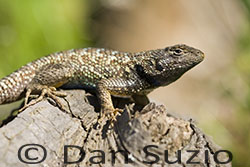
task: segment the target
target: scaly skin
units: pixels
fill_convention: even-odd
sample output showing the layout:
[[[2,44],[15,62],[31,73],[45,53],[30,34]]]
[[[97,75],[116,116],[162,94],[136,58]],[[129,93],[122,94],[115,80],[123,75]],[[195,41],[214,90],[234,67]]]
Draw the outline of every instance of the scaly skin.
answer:
[[[113,119],[120,110],[113,107],[111,95],[126,96],[131,96],[137,101],[146,105],[149,101],[146,95],[153,90],[161,86],[165,86],[175,81],[179,78],[187,71],[201,62],[204,58],[204,53],[197,49],[182,44],[168,47],[161,49],[146,51],[135,53],[122,52],[100,48],[88,48],[71,50],[59,52],[52,54],[29,63],[10,75],[0,80],[0,104],[12,102],[22,98],[26,92],[25,105],[21,110],[40,101],[46,95],[52,98],[58,103],[59,107],[62,107],[56,96],[66,96],[66,94],[56,91],[56,88],[62,87],[65,88],[81,88],[95,90],[101,105],[102,113],[109,116]],[[28,103],[29,96],[34,93],[40,93],[40,97]]]

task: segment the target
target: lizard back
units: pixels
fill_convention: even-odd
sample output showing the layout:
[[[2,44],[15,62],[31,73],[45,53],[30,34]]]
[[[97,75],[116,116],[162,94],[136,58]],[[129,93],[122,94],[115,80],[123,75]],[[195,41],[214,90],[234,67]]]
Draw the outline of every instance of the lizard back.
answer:
[[[120,74],[121,76],[122,67],[130,64],[132,55],[129,53],[124,53],[112,50],[101,48],[85,48],[83,49],[75,49],[64,51],[54,53],[36,60],[21,67],[21,68],[0,80],[0,104],[3,104],[15,101],[23,97],[26,88],[32,81],[35,76],[44,69],[48,66],[55,64],[59,64],[67,66],[75,72],[70,74],[68,82],[64,86],[65,88],[80,87],[88,88],[92,89],[96,87],[96,82],[104,78],[109,78]]]

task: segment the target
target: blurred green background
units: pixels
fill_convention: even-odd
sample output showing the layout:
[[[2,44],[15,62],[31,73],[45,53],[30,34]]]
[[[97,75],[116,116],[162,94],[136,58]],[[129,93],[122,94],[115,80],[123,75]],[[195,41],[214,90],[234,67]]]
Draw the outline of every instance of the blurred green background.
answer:
[[[183,0],[157,0],[153,1],[147,0],[46,0],[39,1],[30,0],[0,0],[0,79],[28,62],[56,51],[93,46],[100,47],[106,47],[124,51],[138,51],[163,47],[178,43],[185,43],[201,49],[207,54],[204,62],[186,75],[179,81],[165,88],[160,88],[149,95],[151,101],[168,106],[169,112],[175,113],[187,118],[193,117],[205,132],[212,137],[214,141],[225,149],[232,151],[234,156],[233,166],[250,166],[250,135],[249,131],[250,125],[250,29],[250,0],[217,0],[203,1],[191,0],[187,1]],[[4,118],[8,110],[13,109],[13,104],[0,106],[0,117]]]

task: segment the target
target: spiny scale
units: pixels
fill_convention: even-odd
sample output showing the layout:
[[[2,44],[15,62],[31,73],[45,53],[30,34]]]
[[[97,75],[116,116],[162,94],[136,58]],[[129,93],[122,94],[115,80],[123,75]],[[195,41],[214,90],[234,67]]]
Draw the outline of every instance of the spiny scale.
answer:
[[[31,104],[40,101],[45,94],[56,100],[56,96],[59,96],[55,89],[61,86],[70,88],[81,87],[88,89],[94,89],[97,93],[101,106],[103,112],[108,115],[112,114],[115,110],[111,100],[111,95],[116,95],[140,97],[134,99],[144,99],[148,104],[148,100],[145,95],[157,87],[167,85],[177,80],[180,76],[203,60],[204,55],[200,50],[184,45],[175,45],[166,48],[135,53],[122,52],[101,48],[88,48],[71,50],[59,52],[52,54],[34,61],[22,67],[8,76],[0,80],[0,104],[9,103],[21,98],[26,92],[25,107],[30,106],[26,104],[29,94],[40,92],[42,96]]]

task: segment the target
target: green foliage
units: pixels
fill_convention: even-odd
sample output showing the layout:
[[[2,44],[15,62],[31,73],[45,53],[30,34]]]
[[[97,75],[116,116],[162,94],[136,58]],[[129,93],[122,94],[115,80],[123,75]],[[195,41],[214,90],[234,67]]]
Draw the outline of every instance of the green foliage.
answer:
[[[241,0],[246,8],[248,13],[247,13],[250,18],[250,0]]]
[[[245,27],[239,41],[239,47],[238,49],[239,55],[237,55],[236,62],[236,66],[240,73],[243,79],[246,84],[248,89],[246,90],[247,92],[247,96],[245,100],[240,104],[241,108],[245,110],[250,114],[250,64],[249,66],[250,62],[250,22],[248,22]]]
[[[30,61],[54,52],[67,49],[85,47],[90,44],[90,37],[88,36],[86,27],[87,23],[87,1],[77,0],[72,1],[64,0],[42,0],[38,1],[34,0],[0,0],[0,78],[10,73]]]
[[[240,37],[239,41],[238,50],[238,54],[235,61],[237,69],[239,70],[239,73],[243,79],[243,81],[245,84],[246,89],[242,90],[242,93],[246,95],[244,100],[239,102],[238,103],[238,110],[234,117],[235,122],[233,122],[234,126],[231,127],[232,134],[234,135],[233,141],[234,145],[232,147],[233,152],[235,156],[235,160],[233,162],[233,166],[250,166],[249,152],[250,144],[250,135],[249,131],[250,125],[250,22],[249,20],[245,26]],[[242,0],[247,10],[246,13],[250,21],[250,19],[250,1],[248,0]]]

